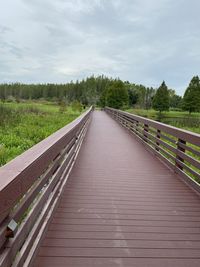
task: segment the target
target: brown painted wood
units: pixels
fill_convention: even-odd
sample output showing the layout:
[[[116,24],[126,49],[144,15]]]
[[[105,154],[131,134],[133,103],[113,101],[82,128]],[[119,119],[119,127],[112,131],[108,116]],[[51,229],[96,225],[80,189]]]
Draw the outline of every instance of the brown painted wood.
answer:
[[[167,258],[159,259],[152,258],[151,260],[142,258],[135,258],[133,264],[133,259],[131,258],[111,258],[79,257],[80,258],[72,257],[64,258],[56,257],[39,257],[36,264],[37,267],[41,267],[45,266],[54,267],[56,266],[61,267],[75,267],[73,266],[80,267],[86,266],[89,267],[100,267],[98,266],[105,267],[127,266],[131,267],[133,266],[142,267],[146,266],[151,267],[159,266],[160,267],[170,267],[174,266],[191,267],[199,267],[199,260],[197,259],[171,259]]]
[[[200,187],[194,181],[194,179],[200,183],[200,158],[198,158],[199,153],[200,139],[200,135],[174,127],[167,125],[125,112],[118,110],[110,108],[104,109],[116,120],[123,126],[127,128],[131,132],[145,145],[148,150],[152,152],[173,170],[181,176],[184,180],[190,186],[200,194]],[[146,132],[145,129],[150,129]],[[189,157],[188,153],[191,154]]]
[[[93,119],[74,167],[49,226],[34,263],[34,267],[68,266],[72,267],[81,266],[110,266],[163,267],[182,266],[180,267],[200,266],[200,199],[198,195],[182,182],[179,176],[171,171],[153,155],[144,148],[143,144],[138,142],[130,133],[120,126],[104,112],[94,112]]]
[[[89,110],[75,120],[69,124],[34,146],[22,154],[17,157],[13,160],[0,168],[0,223],[4,220],[16,203],[24,196],[34,183],[39,176],[42,175],[52,162],[54,160],[58,157],[60,153],[70,142],[78,133],[81,129],[89,115],[91,111],[91,107]]]
[[[47,233],[46,237],[48,238],[57,239],[92,239],[96,240],[98,239],[119,240],[148,240],[169,241],[199,241],[200,235],[200,234],[194,233],[196,234],[187,233],[181,232],[183,233],[179,233],[157,232],[127,232],[119,231],[117,232],[116,230],[112,232],[110,231],[78,231],[74,231],[71,229],[64,231],[61,228],[60,232],[59,230],[51,231],[50,229]]]
[[[109,110],[113,110],[117,112],[120,112],[124,118],[128,118],[134,120],[143,124],[146,124],[154,128],[158,129],[174,136],[183,140],[187,139],[187,141],[196,145],[199,146],[200,144],[199,134],[189,131],[177,128],[173,126],[167,125],[163,123],[157,122],[153,120],[149,119],[139,116],[132,114],[127,112],[111,109]]]
[[[42,228],[45,233],[43,227],[50,216],[49,214],[53,206],[56,206],[73,165],[78,153],[87,129],[92,108],[90,109],[66,127],[63,128],[9,163],[0,169],[0,173],[4,173],[5,179],[0,182],[0,267],[7,267],[11,266],[15,267],[24,266],[24,261],[30,257],[30,250],[34,247],[37,252],[37,244],[39,240],[38,233]],[[11,219],[15,219],[18,224],[18,229],[11,239],[5,239],[6,235],[5,231]],[[20,196],[25,193],[23,198],[14,209],[14,206]],[[43,175],[39,177],[36,176],[42,171]],[[11,180],[10,169],[13,169]],[[26,159],[27,154],[31,157]],[[26,215],[27,207],[29,210]],[[29,261],[32,262],[32,256]],[[47,160],[46,156],[50,157]],[[30,186],[31,189],[27,191]],[[8,187],[10,191],[8,194]]]
[[[196,241],[172,241],[144,240],[125,240],[127,241],[122,240],[102,239],[59,239],[46,238],[43,243],[44,246],[49,247],[56,247],[77,248],[81,247],[86,248],[119,248],[143,248],[147,249],[152,247],[157,249],[161,248],[163,249],[168,248],[175,249],[179,248],[180,250],[181,248],[188,249],[200,249],[200,242]]]

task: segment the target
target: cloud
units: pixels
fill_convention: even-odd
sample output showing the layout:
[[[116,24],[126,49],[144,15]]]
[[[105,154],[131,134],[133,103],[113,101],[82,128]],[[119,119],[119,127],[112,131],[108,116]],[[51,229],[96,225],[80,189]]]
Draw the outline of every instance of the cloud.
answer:
[[[178,1],[166,0],[159,1],[155,0],[61,0],[54,1],[50,0],[17,0],[13,1],[7,0],[2,4],[0,12],[0,81],[43,82],[66,82],[72,79],[80,79],[92,74],[105,74],[149,86],[158,86],[164,79],[171,88],[177,89],[178,93],[182,94],[193,75],[199,74],[200,64],[199,58],[200,34],[200,19],[199,15],[200,3],[196,0],[188,2],[182,0]]]

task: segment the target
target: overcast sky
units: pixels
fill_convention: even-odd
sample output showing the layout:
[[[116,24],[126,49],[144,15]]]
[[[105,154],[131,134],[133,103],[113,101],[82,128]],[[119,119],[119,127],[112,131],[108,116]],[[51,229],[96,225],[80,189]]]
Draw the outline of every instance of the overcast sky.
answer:
[[[26,82],[30,83],[45,82],[67,82],[71,80],[81,79],[93,74],[95,75],[102,74],[149,86],[157,87],[164,79],[170,88],[175,88],[177,92],[182,95],[193,75],[200,75],[200,0],[194,0],[84,0],[0,0],[0,82]]]

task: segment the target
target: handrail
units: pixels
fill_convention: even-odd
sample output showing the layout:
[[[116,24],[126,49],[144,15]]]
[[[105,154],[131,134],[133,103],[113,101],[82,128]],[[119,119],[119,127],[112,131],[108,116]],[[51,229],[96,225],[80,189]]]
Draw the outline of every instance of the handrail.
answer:
[[[59,196],[73,165],[86,131],[93,108],[92,107],[72,122],[45,139],[28,150],[7,164],[0,168],[0,267],[8,267],[14,262],[14,266],[21,266],[27,257],[30,258],[30,263],[33,257],[28,257],[29,249],[31,248],[38,233],[43,224],[49,220],[53,208],[56,204]]]
[[[139,116],[122,111],[107,107],[105,109],[108,114],[109,114],[116,120],[129,130],[152,152],[168,165],[172,169],[182,177],[186,183],[187,183],[193,188],[200,193],[200,134],[195,133],[174,127]]]

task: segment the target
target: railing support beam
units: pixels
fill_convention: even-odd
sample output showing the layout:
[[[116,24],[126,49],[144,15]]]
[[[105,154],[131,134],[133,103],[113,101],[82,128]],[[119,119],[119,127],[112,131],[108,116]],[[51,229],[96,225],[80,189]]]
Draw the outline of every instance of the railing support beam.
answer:
[[[185,149],[180,146],[180,144],[182,144],[186,145],[186,141],[182,140],[183,139],[178,139],[177,146],[177,150],[178,150],[185,153]],[[184,159],[178,155],[176,155],[176,159],[177,159],[182,162],[184,162]],[[183,170],[183,168],[177,161],[176,163],[176,167],[180,169],[181,170]]]

